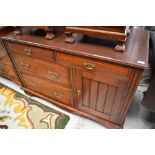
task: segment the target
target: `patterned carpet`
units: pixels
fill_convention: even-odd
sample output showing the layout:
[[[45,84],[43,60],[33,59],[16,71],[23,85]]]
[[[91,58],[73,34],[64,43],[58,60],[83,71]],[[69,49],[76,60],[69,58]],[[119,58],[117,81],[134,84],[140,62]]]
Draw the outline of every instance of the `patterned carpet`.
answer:
[[[0,84],[0,128],[19,129],[64,129],[67,124],[70,118],[66,115],[61,112],[58,111],[48,107],[48,106],[43,105],[40,103],[15,91],[2,84]]]

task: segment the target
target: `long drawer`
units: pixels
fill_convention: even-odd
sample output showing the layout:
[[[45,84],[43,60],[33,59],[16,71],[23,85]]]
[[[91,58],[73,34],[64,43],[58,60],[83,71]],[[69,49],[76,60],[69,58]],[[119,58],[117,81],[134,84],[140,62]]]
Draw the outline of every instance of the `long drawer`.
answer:
[[[69,73],[69,68],[64,67],[61,65],[60,65],[53,63],[46,62],[36,59],[34,59],[17,54],[14,54],[14,57],[17,65],[20,71],[20,72],[28,74],[34,76],[32,75],[36,76],[56,82],[68,87],[70,86]]]
[[[82,57],[75,56],[62,53],[57,52],[56,56],[56,60],[57,62],[71,66],[77,67],[82,69],[86,71],[97,72],[103,72],[106,76],[106,74],[112,76],[116,76],[121,78],[125,77],[127,79],[132,71],[131,69],[123,66],[116,65],[111,63],[103,62],[101,64],[101,62],[86,58]]]
[[[54,59],[54,52],[52,50],[48,50],[43,48],[39,48],[31,46],[25,45],[14,43],[9,42],[9,44],[8,42],[9,47],[13,53],[16,53],[21,54],[26,56],[35,58],[47,61],[53,61]]]
[[[51,83],[41,79],[27,75],[24,74],[22,75],[25,82],[27,88],[33,90],[37,92],[53,99],[61,102],[66,104],[67,105],[73,106],[72,105],[71,94],[71,90],[57,85]]]

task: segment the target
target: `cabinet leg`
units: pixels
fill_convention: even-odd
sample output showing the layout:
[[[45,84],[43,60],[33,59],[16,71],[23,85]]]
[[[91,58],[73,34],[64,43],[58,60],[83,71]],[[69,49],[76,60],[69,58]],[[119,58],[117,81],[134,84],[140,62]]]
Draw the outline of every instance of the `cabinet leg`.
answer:
[[[115,50],[119,52],[124,52],[125,51],[125,47],[124,42],[120,42],[115,46]]]
[[[47,29],[46,30],[46,34],[45,38],[51,40],[56,36],[53,34],[53,28],[51,27]]]
[[[14,33],[17,35],[23,34],[22,33],[21,27],[17,26],[16,25]]]
[[[66,36],[66,38],[65,42],[68,43],[73,43],[74,41],[74,39],[71,32],[65,32]]]

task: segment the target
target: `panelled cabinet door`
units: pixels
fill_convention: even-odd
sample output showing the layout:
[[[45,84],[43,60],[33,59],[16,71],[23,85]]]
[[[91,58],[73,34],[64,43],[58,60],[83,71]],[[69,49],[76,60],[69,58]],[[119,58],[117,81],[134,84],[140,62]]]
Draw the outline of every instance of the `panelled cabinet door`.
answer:
[[[118,117],[121,110],[121,106],[123,106],[123,100],[127,94],[126,93],[127,81],[116,78],[112,76],[105,76],[101,73],[88,72],[84,71],[76,70],[76,82],[77,86],[76,87],[77,95],[77,99],[75,104],[76,108],[80,109],[82,111],[86,112],[95,116],[110,120],[111,121],[117,122]]]

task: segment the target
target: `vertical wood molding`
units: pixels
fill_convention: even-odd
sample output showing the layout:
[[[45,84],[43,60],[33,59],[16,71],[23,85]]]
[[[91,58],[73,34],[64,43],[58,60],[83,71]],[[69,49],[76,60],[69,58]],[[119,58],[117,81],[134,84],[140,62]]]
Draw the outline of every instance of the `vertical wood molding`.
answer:
[[[122,107],[120,115],[118,121],[119,124],[123,125],[125,118],[126,115],[128,111],[131,104],[131,102],[138,86],[140,80],[143,72],[143,70],[141,70],[137,69],[133,75],[131,75],[132,79],[131,77],[130,84],[130,88],[127,89],[129,89],[128,92],[128,96],[125,98],[126,100],[123,106]]]

